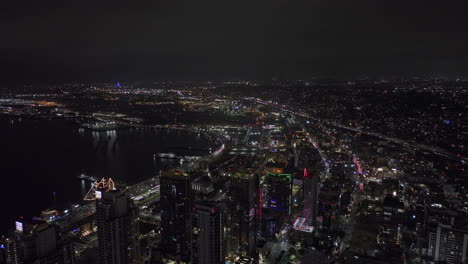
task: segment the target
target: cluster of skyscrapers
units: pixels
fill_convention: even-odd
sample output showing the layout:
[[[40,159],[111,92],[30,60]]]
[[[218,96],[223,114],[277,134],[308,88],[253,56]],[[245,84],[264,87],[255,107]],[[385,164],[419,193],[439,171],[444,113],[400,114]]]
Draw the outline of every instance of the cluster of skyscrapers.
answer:
[[[95,191],[94,196],[95,210],[94,219],[98,239],[97,252],[97,263],[104,264],[141,263],[139,243],[138,220],[137,208],[124,190],[120,190],[101,185]],[[76,263],[74,244],[74,237],[65,235],[68,232],[61,232],[59,226],[39,218],[34,218],[30,220],[19,219],[16,223],[16,229],[7,237],[0,240],[0,264],[25,264],[29,263],[40,264],[71,264]]]
[[[28,263],[49,264],[57,263],[70,264],[74,263],[74,254],[73,243],[66,238],[61,236],[56,227],[40,220],[23,221],[21,218],[16,224],[16,229],[11,237],[3,238],[0,242],[0,263],[19,263]]]
[[[234,263],[259,263],[260,242],[277,237],[285,223],[290,220],[293,203],[292,175],[279,168],[271,168],[267,171],[245,168],[225,175],[220,179],[207,179],[207,181],[194,181],[194,173],[175,169],[163,171],[160,176],[160,224],[157,229],[159,240],[146,251],[140,248],[139,211],[127,191],[116,189],[112,181],[96,182],[95,188],[87,194],[86,199],[95,205],[94,228],[97,234],[96,260],[100,264],[155,263],[167,263],[172,261],[178,263],[215,264],[225,263],[228,259]],[[40,264],[68,264],[79,263],[76,259],[73,238],[65,235],[56,224],[38,218],[31,221],[18,221],[14,232],[7,238],[2,238],[0,250],[0,264],[8,264],[35,263]],[[313,177],[305,171],[303,188],[304,206],[302,219],[306,221],[304,225],[310,226],[314,224],[317,210],[318,177]],[[200,190],[205,188],[194,188],[194,183],[203,185],[211,181],[224,183],[221,187],[208,195]]]
[[[164,263],[169,260],[184,262],[212,264],[226,263],[226,259],[238,261],[234,263],[259,263],[259,241],[277,236],[285,220],[291,216],[292,196],[292,175],[276,168],[264,175],[260,175],[248,169],[230,173],[226,182],[225,189],[219,191],[219,195],[201,198],[191,186],[191,175],[183,171],[175,170],[170,170],[163,173],[160,180],[161,200],[161,242],[158,247],[154,249],[153,259],[154,263]],[[308,197],[307,202],[317,203],[318,187],[318,177],[311,177],[312,180],[306,180],[304,186],[312,190],[304,190],[304,195]],[[304,205],[304,217],[308,225],[312,225],[316,216],[317,205]]]
[[[100,264],[168,263],[219,264],[227,263],[256,264],[262,261],[262,243],[280,239],[285,227],[289,227],[303,237],[311,237],[316,229],[321,229],[318,219],[320,202],[320,177],[306,168],[301,172],[297,171],[290,173],[284,168],[265,167],[257,170],[245,168],[224,174],[217,179],[201,179],[197,173],[174,169],[162,171],[159,181],[160,198],[159,203],[160,223],[155,230],[159,238],[157,242],[142,248],[139,227],[139,208],[126,190],[116,189],[111,181],[102,181],[97,184],[94,193],[88,193],[87,198],[95,205],[94,226],[97,235],[96,262]],[[55,224],[39,218],[34,218],[30,220],[20,219],[15,223],[15,230],[7,237],[0,239],[0,264],[68,264],[81,263],[75,255],[75,239]],[[463,216],[452,210],[428,206],[423,217],[413,216],[417,224],[424,227],[424,232],[415,247],[421,248],[421,263],[467,263],[468,233],[463,227],[466,223]],[[398,200],[395,204],[390,196],[384,202],[384,216],[392,219],[400,215],[402,204]],[[293,179],[301,183],[300,193],[293,193]],[[208,193],[203,191],[215,183],[224,183]],[[291,207],[296,207],[295,213],[291,215]],[[396,234],[396,244],[401,236]]]

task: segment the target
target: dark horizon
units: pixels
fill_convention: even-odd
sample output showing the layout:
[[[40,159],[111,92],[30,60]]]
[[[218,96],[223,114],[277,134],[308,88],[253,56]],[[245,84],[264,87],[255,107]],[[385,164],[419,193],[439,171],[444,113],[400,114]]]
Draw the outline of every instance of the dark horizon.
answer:
[[[95,4],[91,7],[81,3],[65,2],[54,2],[46,8],[34,2],[30,4],[5,6],[1,12],[2,41],[0,45],[2,81],[57,81],[118,79],[206,80],[239,79],[268,80],[273,78],[284,79],[309,79],[315,76],[352,79],[366,76],[387,78],[391,76],[464,77],[468,71],[468,38],[465,33],[468,23],[464,10],[453,1],[394,1],[382,3],[367,0],[357,1],[302,1],[293,3],[276,0],[259,2],[243,1],[224,3],[209,0],[200,2],[145,1],[139,5],[131,3]]]

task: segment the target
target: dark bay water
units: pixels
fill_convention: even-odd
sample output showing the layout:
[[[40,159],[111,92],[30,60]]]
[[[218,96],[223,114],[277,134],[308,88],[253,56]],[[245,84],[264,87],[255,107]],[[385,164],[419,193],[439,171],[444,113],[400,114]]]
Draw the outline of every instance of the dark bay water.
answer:
[[[154,154],[160,152],[173,152],[178,154],[197,155],[207,154],[210,141],[202,136],[184,131],[145,129],[127,129],[105,132],[96,132],[81,129],[72,121],[64,120],[31,119],[5,118],[0,116],[0,151],[1,155],[0,166],[0,213],[0,234],[5,234],[7,229],[13,228],[14,220],[20,216],[38,216],[41,210],[48,208],[60,208],[79,201],[89,186],[75,177],[82,173],[92,176],[101,177],[110,177],[130,184],[135,183],[155,175],[160,168],[171,164],[165,164],[160,160],[152,158]],[[176,160],[165,160],[170,163]]]

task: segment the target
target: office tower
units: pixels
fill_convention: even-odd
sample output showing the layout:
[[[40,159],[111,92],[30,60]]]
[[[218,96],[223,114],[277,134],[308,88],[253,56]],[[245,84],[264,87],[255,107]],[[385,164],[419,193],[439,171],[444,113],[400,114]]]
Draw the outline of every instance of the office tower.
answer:
[[[304,167],[303,174],[303,209],[302,216],[297,218],[293,223],[292,227],[296,230],[304,232],[312,233],[317,225],[318,208],[319,184],[319,178],[317,175],[313,175]]]
[[[128,195],[124,191],[116,190],[98,190],[96,202],[96,218],[98,237],[98,263],[103,264],[115,264],[140,263],[140,251],[138,239],[139,233],[137,219],[137,209]]]
[[[227,225],[229,230],[228,239],[228,251],[241,248],[245,252],[247,256],[256,258],[257,235],[259,223],[259,216],[261,213],[261,209],[259,197],[259,178],[257,175],[247,171],[240,171],[235,173],[230,179],[229,190],[229,194],[231,198],[227,218]]]
[[[190,261],[190,252],[191,234],[192,230],[191,225],[191,212],[192,208],[191,204],[192,196],[190,175],[180,170],[169,170],[162,173],[160,181],[160,195],[161,217],[161,240],[160,247],[162,252],[166,255],[165,257],[186,262]]]
[[[199,203],[194,205],[192,215],[193,219],[192,223],[193,227],[192,244],[192,264],[225,264],[225,243],[223,219],[223,214],[220,208],[204,203]]]
[[[4,238],[0,239],[0,264],[21,264],[23,263],[22,248],[18,240],[14,238]]]
[[[282,169],[277,168],[272,170],[274,172],[268,172],[263,178],[263,202],[266,207],[269,208],[291,214],[292,206],[292,178],[291,174],[284,173]]]
[[[437,227],[429,231],[428,246],[427,250],[423,253],[429,260],[437,263],[441,262],[449,264],[454,264],[467,263],[468,237],[468,229],[455,228],[449,225],[439,224]]]
[[[13,237],[7,239],[3,239],[0,243],[0,260],[6,263],[24,263],[47,264],[74,264],[74,252],[72,243],[65,241],[60,235],[56,226],[50,225],[46,222],[38,219],[34,219],[30,221],[20,220],[15,223],[16,229]]]
[[[318,206],[319,183],[319,179],[318,175],[313,175],[308,172],[306,168],[304,168],[303,181],[303,217],[305,218],[308,225],[316,225]]]

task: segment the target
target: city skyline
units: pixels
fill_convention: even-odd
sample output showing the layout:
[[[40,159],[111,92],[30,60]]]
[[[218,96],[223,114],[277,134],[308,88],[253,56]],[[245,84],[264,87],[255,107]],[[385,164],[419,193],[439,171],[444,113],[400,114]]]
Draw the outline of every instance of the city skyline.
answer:
[[[409,0],[300,0],[176,1],[162,0],[85,2],[52,0],[46,2],[28,1],[4,3],[0,9],[0,148],[2,153],[0,161],[0,264],[435,264],[468,264],[468,186],[465,114],[468,103],[468,17],[461,1]]]
[[[314,261],[321,263],[365,263],[369,261],[400,264],[429,264],[438,261],[454,264],[466,264],[468,249],[468,218],[464,132],[464,110],[468,79],[411,79],[337,81],[333,80],[304,81],[144,82],[95,82],[42,85],[20,85],[0,90],[0,143],[7,154],[0,165],[5,186],[22,186],[20,191],[16,188],[5,188],[0,194],[6,216],[0,219],[0,264],[18,264],[34,260],[42,263],[200,263],[275,264],[287,262],[298,264]]]

